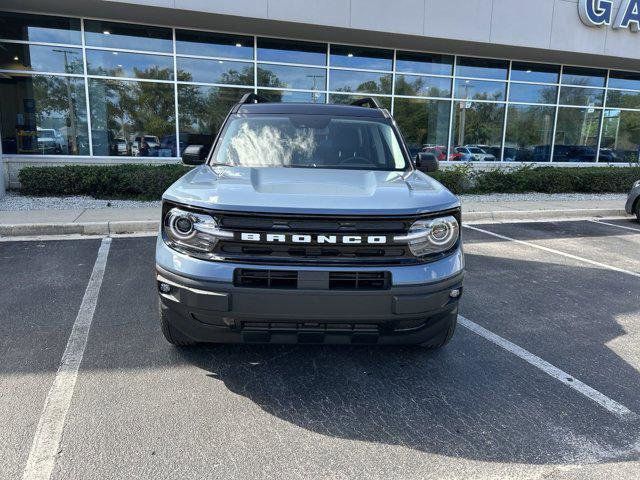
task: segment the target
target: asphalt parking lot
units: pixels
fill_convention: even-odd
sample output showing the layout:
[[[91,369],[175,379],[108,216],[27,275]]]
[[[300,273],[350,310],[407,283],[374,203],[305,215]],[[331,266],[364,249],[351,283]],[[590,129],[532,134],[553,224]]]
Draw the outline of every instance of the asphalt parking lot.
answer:
[[[244,479],[285,478],[317,479],[538,478],[565,479],[640,478],[640,224],[620,219],[601,221],[573,221],[474,225],[463,230],[467,260],[467,275],[461,309],[462,323],[451,344],[439,353],[428,353],[415,348],[300,346],[207,346],[178,350],[164,341],[159,330],[153,269],[154,237],[134,237],[0,242],[0,416],[0,478],[42,478],[49,467],[53,479],[194,478]],[[58,369],[70,335],[87,341],[72,348],[69,364],[80,365],[77,372]],[[104,274],[96,285],[95,264],[106,259]]]

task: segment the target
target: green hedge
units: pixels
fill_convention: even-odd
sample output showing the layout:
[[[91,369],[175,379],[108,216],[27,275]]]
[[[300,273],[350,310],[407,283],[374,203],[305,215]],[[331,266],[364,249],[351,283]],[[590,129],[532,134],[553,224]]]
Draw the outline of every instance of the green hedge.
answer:
[[[490,193],[519,193],[523,192],[568,193],[576,192],[591,193],[618,193],[627,192],[633,183],[640,178],[640,166],[618,167],[588,167],[582,168],[534,167],[526,166],[513,170],[476,171],[469,164],[462,164],[453,169],[439,171],[431,175],[456,194],[467,193],[485,194]],[[166,188],[188,171],[189,167],[177,164],[159,166],[143,165],[83,166],[27,167],[20,171],[21,193],[28,195],[89,195],[99,198],[159,199]]]
[[[634,182],[640,179],[640,166],[618,167],[535,167],[526,166],[513,170],[507,170],[499,169],[487,171],[475,171],[470,167],[463,165],[451,170],[441,170],[432,175],[456,194],[467,193],[481,194],[496,193],[521,193],[530,192],[553,193],[627,193]]]
[[[31,167],[24,167],[19,173],[19,180],[21,184],[21,193],[28,195],[49,195],[53,196],[76,195],[89,195],[98,198],[119,198],[153,200],[159,199],[166,188],[187,172],[190,168],[179,164],[154,166],[148,165],[77,166]]]

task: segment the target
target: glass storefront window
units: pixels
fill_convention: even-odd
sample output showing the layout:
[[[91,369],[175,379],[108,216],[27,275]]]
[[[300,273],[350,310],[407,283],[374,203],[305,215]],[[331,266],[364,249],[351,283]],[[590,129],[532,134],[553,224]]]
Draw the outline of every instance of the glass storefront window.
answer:
[[[453,71],[453,61],[454,57],[450,55],[434,54],[415,52],[409,52],[397,51],[396,56],[396,71],[401,72],[423,74],[452,76]]]
[[[82,78],[39,75],[3,75],[0,79],[0,121],[3,153],[38,155],[89,155],[84,81]]]
[[[254,82],[254,66],[253,62],[243,62],[189,58],[178,57],[177,60],[178,80],[181,81],[205,83],[217,83],[231,85],[248,85],[252,86]]]
[[[172,38],[172,32],[169,28],[102,21],[98,20],[85,20],[84,24],[86,46],[139,50],[171,53],[173,51]]]
[[[257,43],[257,57],[258,61],[302,64],[315,65],[326,65],[327,59],[327,48],[325,44],[288,40],[262,38],[258,38]]]
[[[0,38],[36,42],[67,44],[77,45],[81,45],[81,24],[80,19],[27,14],[21,13],[0,12]]]
[[[555,107],[544,106],[510,105],[508,109],[507,124],[505,142],[505,161],[534,162],[550,162],[555,113]]]
[[[176,32],[176,50],[177,54],[217,57],[235,59],[253,59],[253,37],[184,30],[177,29]]]
[[[347,103],[371,95],[385,108],[391,109],[414,149],[426,147],[438,150],[439,156],[461,158],[454,149],[475,149],[475,158],[523,161],[549,161],[553,151],[555,161],[618,161],[634,151],[637,118],[640,111],[640,72],[622,71],[453,55],[212,32],[102,20],[0,12],[0,99],[2,143],[5,152],[89,154],[91,141],[97,155],[178,155],[187,135],[214,135],[220,120],[243,93],[257,91],[274,102]],[[45,146],[43,128],[56,138],[55,147]],[[552,139],[552,123],[557,112],[557,137]],[[4,109],[24,96],[26,104]],[[87,131],[88,110],[95,124]],[[502,130],[506,124],[506,143],[502,149]],[[177,120],[180,132],[176,139],[174,128]],[[54,99],[44,98],[44,92],[59,97]],[[596,154],[598,139],[604,147]],[[85,105],[88,86],[90,105]]]
[[[432,148],[440,160],[446,160],[451,102],[443,100],[432,100],[396,98],[394,102],[395,117],[412,156],[416,155],[422,148]]]
[[[560,92],[560,99],[559,103],[562,105],[570,105],[595,107],[599,107],[603,105],[604,97],[604,90],[588,88],[574,87],[570,87],[562,86]]]
[[[455,98],[462,99],[486,100],[499,101],[505,99],[506,83],[490,81],[474,80],[456,79],[455,90]]]
[[[290,66],[271,64],[258,64],[258,86],[275,86],[285,88],[316,90],[326,90],[326,69],[321,68]]]
[[[606,79],[606,71],[602,70],[578,67],[564,67],[562,75],[562,84],[565,85],[585,86],[600,87],[604,87]]]
[[[609,89],[607,96],[607,107],[635,109],[640,109],[640,91],[634,92],[635,91],[615,90]]]
[[[479,148],[485,153],[475,154],[469,160],[486,158],[485,154],[494,156],[496,161],[500,161],[505,110],[505,105],[501,103],[475,102],[454,102],[454,120],[452,142],[455,146]]]
[[[82,50],[79,48],[55,46],[30,45],[6,43],[0,43],[0,70],[16,70],[55,73],[60,73],[83,74],[83,65]]]
[[[348,105],[357,100],[367,96],[365,95],[359,95],[337,94],[329,94],[329,103],[336,104],[343,104]],[[381,108],[384,108],[391,111],[391,97],[375,96],[374,98]]]
[[[555,104],[557,100],[557,93],[558,87],[549,85],[537,85],[533,84],[511,83],[509,94],[509,101],[514,102],[551,104]]]
[[[392,80],[392,75],[370,72],[342,70],[331,70],[330,75],[330,90],[340,92],[355,92],[385,94],[391,94]]]
[[[90,75],[165,80],[173,80],[173,57],[167,56],[99,50],[92,50],[86,49],[87,66],[87,70]]]
[[[241,88],[186,85],[180,84],[178,88],[179,117],[180,133],[180,155],[183,149],[190,144],[196,144],[211,145],[230,109],[234,105],[240,100],[242,96],[254,90]],[[175,151],[175,146],[173,146],[172,156],[176,156]]]
[[[123,155],[144,157],[149,156],[172,156],[171,144],[175,145],[175,115],[174,86],[170,84],[149,82],[91,79],[89,85],[93,151],[94,155],[111,156]]]
[[[559,83],[560,66],[556,65],[549,65],[533,63],[517,62],[513,62],[510,79],[512,81],[530,82],[539,83]]]
[[[393,50],[387,50],[345,45],[331,45],[330,65],[333,67],[339,67],[374,70],[391,71],[393,62]]]
[[[625,111],[617,109],[609,109],[604,112],[602,143],[601,141],[600,162],[638,162],[640,159],[640,112],[636,111]]]
[[[640,73],[629,72],[619,71],[610,71],[609,85],[608,83],[609,88],[627,89],[636,90],[640,90]]]
[[[559,107],[558,114],[553,162],[596,162],[596,154],[600,124],[601,110],[590,108],[581,108]]]
[[[451,89],[452,81],[450,78],[397,74],[395,82],[395,95],[438,97],[446,98],[451,96]]]
[[[314,103],[326,103],[326,96],[324,93],[314,92],[287,91],[281,90],[271,90],[259,89],[258,93],[273,102],[291,102]]]
[[[465,77],[489,79],[506,80],[508,72],[508,62],[503,60],[486,59],[480,58],[460,57],[458,60],[456,68],[456,75],[460,77]]]

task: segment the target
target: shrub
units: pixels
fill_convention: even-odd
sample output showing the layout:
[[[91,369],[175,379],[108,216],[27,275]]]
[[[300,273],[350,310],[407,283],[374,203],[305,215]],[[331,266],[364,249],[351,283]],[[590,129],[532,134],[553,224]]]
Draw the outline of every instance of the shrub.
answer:
[[[119,165],[101,166],[97,165],[77,166],[25,167],[19,173],[22,193],[28,195],[52,195],[56,196],[73,195],[88,195],[98,198],[120,198],[154,200],[160,199],[164,190],[188,171],[189,167],[177,164],[156,166],[150,165]]]
[[[554,193],[626,193],[633,183],[640,178],[640,166],[618,167],[579,167],[573,168],[524,166],[513,170],[496,169],[487,171],[477,171],[469,164],[460,164],[451,169],[437,171],[431,175],[456,194],[469,193],[485,194],[490,193],[522,193],[531,192]],[[124,165],[100,166],[96,165],[80,166],[24,167],[19,174],[22,193],[28,195],[88,195],[99,198],[120,198],[157,200],[169,186],[191,168],[178,164],[156,166],[129,164]]]
[[[534,167],[526,165],[513,170],[497,169],[486,171],[465,170],[460,168],[436,172],[433,176],[456,194],[465,193],[485,194],[492,193],[525,193],[530,192],[553,193],[626,193],[634,182],[640,178],[640,167],[632,165],[628,167],[577,167],[573,168],[551,167]]]

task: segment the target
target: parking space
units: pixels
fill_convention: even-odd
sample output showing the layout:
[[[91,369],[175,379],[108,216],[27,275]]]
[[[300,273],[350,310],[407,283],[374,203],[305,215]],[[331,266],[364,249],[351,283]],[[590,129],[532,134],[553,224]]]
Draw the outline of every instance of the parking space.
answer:
[[[20,478],[27,458],[35,429],[48,391],[52,383],[88,281],[96,256],[99,240],[85,240],[78,242],[67,241],[49,242],[21,242],[0,244],[0,274],[3,282],[0,291],[0,411],[3,419],[0,446],[0,478]]]
[[[274,346],[208,346],[179,350],[167,344],[159,332],[153,267],[154,238],[113,238],[85,352],[57,451],[52,478],[403,478],[637,478],[640,470],[640,422],[635,416],[619,417],[584,393],[494,342],[461,326],[449,347],[436,354],[413,348]],[[468,268],[461,315],[532,354],[634,413],[640,413],[640,226],[614,219],[611,225],[587,221],[480,225],[464,229]],[[0,413],[11,418],[0,453],[6,478],[21,478],[38,421],[93,267],[101,240],[37,242],[0,243],[0,260],[6,287],[0,294],[3,338],[7,359],[2,366]]]

